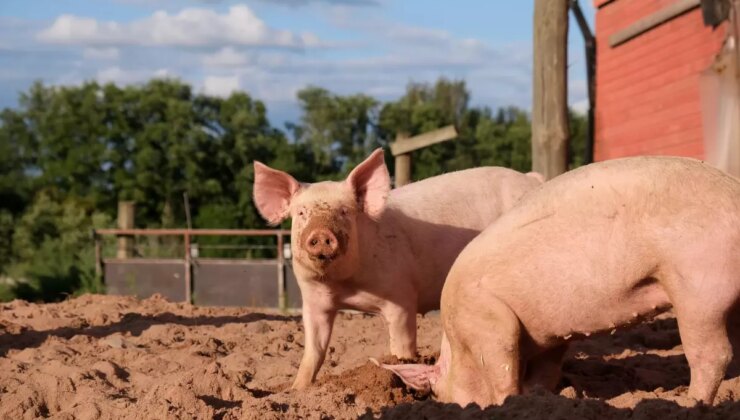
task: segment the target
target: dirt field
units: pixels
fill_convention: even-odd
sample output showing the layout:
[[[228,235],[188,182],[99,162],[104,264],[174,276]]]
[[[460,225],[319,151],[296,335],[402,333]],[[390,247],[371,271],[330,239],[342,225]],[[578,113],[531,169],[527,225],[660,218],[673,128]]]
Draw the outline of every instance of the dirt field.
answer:
[[[288,390],[301,356],[303,338],[300,317],[236,308],[205,308],[168,302],[158,297],[140,301],[132,298],[87,295],[58,304],[39,305],[16,301],[0,306],[0,417],[14,419],[48,417],[60,419],[124,418],[129,419],[213,418],[220,419],[253,418],[444,418],[448,417],[487,418],[494,416],[526,418],[740,418],[740,382],[740,377],[725,380],[720,389],[718,407],[685,409],[670,401],[685,393],[689,380],[689,370],[682,352],[675,321],[667,317],[636,329],[579,342],[570,349],[558,395],[546,393],[510,398],[503,406],[486,409],[439,404],[408,392],[397,379],[367,362],[368,357],[383,357],[387,352],[387,336],[382,320],[370,315],[344,314],[338,318],[328,357],[316,386],[303,393]],[[420,352],[425,361],[431,361],[439,347],[440,330],[438,316],[420,318],[419,334]]]

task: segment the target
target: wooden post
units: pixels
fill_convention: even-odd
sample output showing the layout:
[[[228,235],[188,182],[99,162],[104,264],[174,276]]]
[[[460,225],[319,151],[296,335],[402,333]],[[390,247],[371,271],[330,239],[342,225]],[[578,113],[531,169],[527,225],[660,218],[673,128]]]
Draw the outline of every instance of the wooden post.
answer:
[[[92,235],[94,243],[95,265],[95,275],[97,279],[102,279],[103,268],[102,264],[102,245],[100,236],[97,233],[95,229],[92,230]]]
[[[278,302],[280,310],[285,311],[287,310],[287,297],[286,293],[285,270],[285,262],[283,249],[284,243],[284,239],[282,233],[277,233],[277,264],[278,294]]]
[[[133,229],[135,220],[135,206],[134,202],[128,201],[123,201],[118,203],[118,229]],[[134,237],[130,235],[119,235],[117,247],[117,258],[122,259],[133,258],[134,248]]]
[[[185,290],[185,302],[192,304],[192,275],[191,270],[192,266],[191,261],[191,238],[189,230],[184,233],[185,265],[185,278],[184,282]]]
[[[543,174],[546,179],[550,179],[566,171],[569,133],[567,99],[567,46],[568,24],[568,0],[535,0],[534,13],[534,47],[532,125],[532,170]]]
[[[395,188],[397,188],[410,183],[411,175],[411,156],[410,152],[395,156],[395,170],[394,174],[395,180]],[[410,137],[405,133],[398,133],[395,141],[399,143],[405,141]]]

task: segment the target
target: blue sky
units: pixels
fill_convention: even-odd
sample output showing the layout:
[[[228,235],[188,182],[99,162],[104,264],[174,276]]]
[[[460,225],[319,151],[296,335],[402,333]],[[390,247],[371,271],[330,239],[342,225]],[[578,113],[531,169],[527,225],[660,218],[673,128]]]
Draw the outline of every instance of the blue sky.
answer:
[[[468,0],[446,1],[418,0],[0,0],[0,107],[15,106],[20,91],[26,90],[35,79],[50,85],[78,84],[88,79],[134,85],[155,77],[177,77],[193,85],[198,92],[224,96],[238,88],[267,103],[272,122],[278,126],[299,116],[295,93],[308,84],[317,85],[342,94],[365,93],[387,101],[401,96],[408,82],[431,82],[442,76],[467,80],[473,104],[494,107],[514,105],[530,109],[531,99],[532,26],[533,0]],[[585,67],[582,36],[571,18],[569,49],[569,103],[577,109],[586,109]],[[593,29],[593,10],[591,0],[579,1]]]

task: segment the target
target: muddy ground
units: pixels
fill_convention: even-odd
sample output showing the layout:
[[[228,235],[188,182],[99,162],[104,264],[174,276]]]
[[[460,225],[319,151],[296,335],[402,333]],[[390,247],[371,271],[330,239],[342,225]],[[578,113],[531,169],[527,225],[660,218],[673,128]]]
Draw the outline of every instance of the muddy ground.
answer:
[[[0,305],[0,418],[110,419],[237,418],[462,418],[637,418],[654,419],[677,418],[740,418],[740,382],[740,377],[726,379],[721,386],[716,407],[684,409],[672,401],[685,396],[690,372],[682,352],[675,320],[667,317],[635,329],[588,339],[570,348],[558,394],[542,393],[511,398],[502,406],[483,411],[473,406],[442,405],[408,392],[396,378],[368,363],[368,357],[386,358],[388,342],[382,319],[363,314],[343,314],[338,317],[328,357],[316,386],[304,393],[288,390],[301,358],[303,338],[300,317],[261,310],[198,307],[170,302],[158,297],[142,300],[126,297],[87,295],[56,304],[30,304],[21,300]],[[421,357],[430,362],[438,350],[440,337],[439,318],[433,315],[419,319],[419,340]]]

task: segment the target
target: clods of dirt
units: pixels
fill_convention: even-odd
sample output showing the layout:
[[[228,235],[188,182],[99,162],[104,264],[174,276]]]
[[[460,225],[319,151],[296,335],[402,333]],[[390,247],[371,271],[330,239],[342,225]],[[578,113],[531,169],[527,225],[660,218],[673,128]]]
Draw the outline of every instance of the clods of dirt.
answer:
[[[34,304],[18,300],[0,305],[0,413],[0,418],[25,419],[51,417],[58,419],[161,418],[269,419],[420,418],[520,418],[591,419],[740,418],[740,378],[730,375],[722,382],[715,407],[682,408],[691,373],[682,351],[675,321],[669,315],[631,330],[619,331],[574,343],[566,356],[563,377],[556,394],[544,392],[509,398],[502,406],[485,408],[438,403],[407,388],[389,372],[369,362],[371,356],[388,364],[398,361],[388,355],[387,329],[380,317],[342,313],[336,320],[330,350],[316,384],[303,392],[290,389],[303,352],[303,332],[299,316],[255,309],[198,307],[168,301],[159,296],[141,300],[130,297],[87,295],[56,304]],[[433,363],[438,354],[441,330],[437,314],[418,318],[419,363]]]

